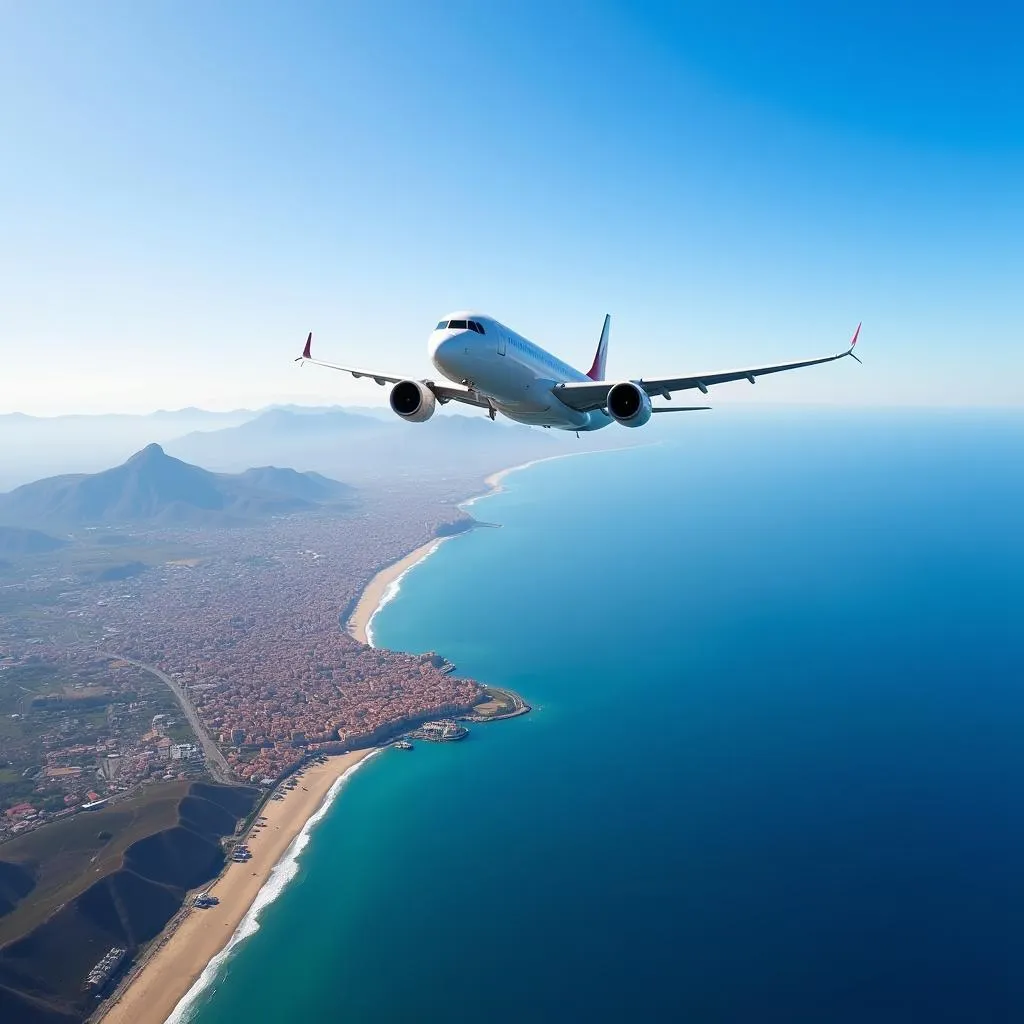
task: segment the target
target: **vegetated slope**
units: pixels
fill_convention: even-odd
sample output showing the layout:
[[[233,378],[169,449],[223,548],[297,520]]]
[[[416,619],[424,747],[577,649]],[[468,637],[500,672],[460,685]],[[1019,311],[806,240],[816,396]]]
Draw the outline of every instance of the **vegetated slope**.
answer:
[[[179,823],[179,807],[190,788],[184,781],[148,786],[135,796],[87,814],[82,813],[20,836],[0,846],[0,864],[5,864],[4,873],[15,869],[31,880],[31,898],[17,901],[13,911],[0,919],[0,949],[43,922],[63,904],[77,896],[89,883],[85,880],[88,871],[93,871],[93,880],[120,867],[126,850],[136,841],[161,830],[173,827]]]
[[[81,1013],[61,1011],[42,1001],[0,983],[0,1020],[14,1024],[77,1024],[82,1018]]]
[[[349,496],[343,483],[271,467],[235,475],[213,473],[167,455],[159,445],[151,444],[121,465],[98,473],[58,476],[26,484],[0,497],[0,521],[11,523],[42,523],[71,527],[89,524],[135,522],[189,525],[214,525],[315,508],[319,503]]]
[[[35,881],[30,871],[21,865],[10,863],[0,860],[0,917],[10,912],[35,886]]]
[[[48,853],[43,843],[20,847],[17,840],[0,849],[0,855],[11,859],[2,877],[19,878],[24,889],[24,876],[9,873],[12,866],[36,875],[40,890],[2,921],[6,944],[0,948],[0,1006],[20,1000],[14,1020],[83,1019],[91,1010],[91,996],[81,989],[86,974],[112,946],[125,946],[133,955],[139,946],[155,937],[183,903],[186,892],[212,879],[225,863],[220,837],[233,832],[237,820],[249,813],[259,793],[255,788],[194,783],[184,792],[178,787],[173,824],[134,839],[118,857],[95,855],[86,871],[78,869],[86,849],[80,821],[90,825],[97,840],[112,823],[100,814],[77,816],[78,835],[52,835]],[[49,912],[45,918],[28,905],[38,899]],[[36,832],[37,837],[61,825],[53,825]],[[47,860],[32,859],[19,863],[17,857],[39,858],[43,854]],[[11,933],[20,923],[21,934],[11,939]],[[65,877],[69,871],[78,871],[72,880]]]

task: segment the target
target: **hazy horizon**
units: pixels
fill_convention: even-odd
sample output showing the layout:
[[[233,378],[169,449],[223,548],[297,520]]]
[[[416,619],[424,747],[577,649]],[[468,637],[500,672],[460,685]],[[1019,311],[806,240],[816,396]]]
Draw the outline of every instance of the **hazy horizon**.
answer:
[[[262,404],[243,405],[191,403],[174,407],[113,407],[95,411],[84,408],[72,408],[59,412],[31,412],[18,408],[0,411],[0,420],[18,417],[41,421],[81,418],[122,417],[141,418],[182,415],[191,413],[223,416],[248,414],[255,415],[274,410],[337,411],[357,415],[362,414],[376,417],[386,413],[392,415],[386,393],[378,403],[351,401],[342,402],[328,396],[304,402],[285,397]],[[833,402],[808,396],[805,400],[774,401],[768,400],[728,400],[726,393],[731,386],[739,389],[743,385],[717,385],[711,396],[711,410],[718,406],[729,412],[749,413],[765,410],[809,409],[911,411],[991,411],[1024,412],[1024,402],[987,403],[962,401],[930,402],[893,401]],[[435,415],[487,419],[485,412],[457,407],[438,408]],[[497,422],[499,426],[523,426],[500,416]],[[430,430],[429,424],[408,424],[410,430]],[[526,429],[541,431],[540,426]]]

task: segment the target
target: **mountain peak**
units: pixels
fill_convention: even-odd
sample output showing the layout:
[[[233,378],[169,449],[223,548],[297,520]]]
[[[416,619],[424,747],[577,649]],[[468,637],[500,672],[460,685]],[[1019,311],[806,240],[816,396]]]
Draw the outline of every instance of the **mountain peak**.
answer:
[[[129,458],[128,463],[135,463],[168,458],[161,445],[157,443],[151,443]]]
[[[322,504],[352,499],[351,486],[316,475],[299,473],[290,469],[267,467],[235,475],[214,473],[167,455],[159,444],[152,443],[130,457],[125,463],[99,473],[46,479],[27,484],[0,498],[0,521],[18,526],[48,522],[66,526],[90,523],[155,521],[178,524],[213,525],[311,509]]]

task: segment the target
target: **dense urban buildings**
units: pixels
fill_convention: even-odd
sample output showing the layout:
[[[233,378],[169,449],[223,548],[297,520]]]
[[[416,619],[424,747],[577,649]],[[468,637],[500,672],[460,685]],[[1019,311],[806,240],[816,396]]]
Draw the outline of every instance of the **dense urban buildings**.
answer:
[[[0,599],[0,674],[5,732],[18,742],[5,743],[5,806],[0,809],[0,838],[130,790],[148,779],[183,777],[222,764],[225,779],[269,784],[313,751],[350,749],[380,740],[410,724],[464,710],[480,699],[478,683],[457,677],[437,654],[412,655],[375,650],[356,642],[343,630],[344,619],[371,575],[458,518],[444,487],[430,494],[401,490],[366,495],[348,510],[286,515],[233,529],[113,528],[80,531],[69,551],[24,560],[5,571]]]

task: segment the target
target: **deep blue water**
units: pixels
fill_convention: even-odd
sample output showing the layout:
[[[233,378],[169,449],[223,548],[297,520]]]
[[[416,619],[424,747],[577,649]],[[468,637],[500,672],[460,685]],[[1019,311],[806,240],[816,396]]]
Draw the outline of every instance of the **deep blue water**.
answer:
[[[452,540],[412,574],[375,623],[378,643],[406,650],[441,650],[467,674],[517,688],[537,708],[528,718],[476,728],[464,743],[385,752],[357,774],[316,831],[297,876],[202,1001],[196,1020],[476,1021],[669,1020],[700,1022],[1011,1022],[1024,1016],[1024,417],[993,413],[803,413],[712,414],[668,432],[658,447],[543,463],[506,479],[506,491],[473,507],[476,516],[503,525]]]

